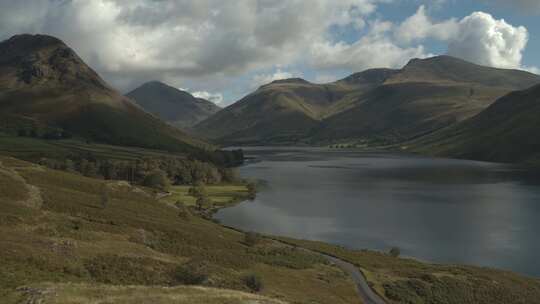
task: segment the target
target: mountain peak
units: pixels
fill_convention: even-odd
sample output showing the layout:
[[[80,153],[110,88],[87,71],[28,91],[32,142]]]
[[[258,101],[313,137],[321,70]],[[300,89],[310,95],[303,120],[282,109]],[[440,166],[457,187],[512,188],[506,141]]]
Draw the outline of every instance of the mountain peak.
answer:
[[[361,72],[355,73],[339,81],[350,83],[355,83],[378,84],[383,83],[387,79],[400,71],[392,69],[384,68],[378,68],[376,69],[369,69]]]
[[[291,78],[275,80],[270,83],[271,84],[285,84],[290,83],[303,84],[307,84],[311,83],[306,80],[298,77],[295,78]]]
[[[475,65],[472,63],[459,58],[454,57],[447,55],[438,55],[440,56],[436,56],[427,58],[414,58],[409,61],[405,66],[404,69],[408,67],[423,66],[433,65],[437,65],[444,64],[442,65],[453,64],[466,64]]]
[[[40,84],[45,84],[51,81],[76,84],[89,84],[104,88],[107,86],[95,72],[85,64],[81,58],[70,48],[63,42],[59,39],[51,36],[38,34],[36,35],[23,34],[16,35],[7,40],[0,42],[0,68],[5,67],[9,67],[13,72],[11,79],[16,81],[19,85]]]

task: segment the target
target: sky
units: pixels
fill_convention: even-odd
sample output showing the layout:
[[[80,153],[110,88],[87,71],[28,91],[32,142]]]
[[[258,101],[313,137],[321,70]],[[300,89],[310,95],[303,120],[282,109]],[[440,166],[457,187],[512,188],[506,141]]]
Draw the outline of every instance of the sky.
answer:
[[[0,41],[20,33],[38,33],[56,36],[71,47],[112,86],[124,93],[148,81],[157,80],[188,91],[197,96],[211,100],[222,106],[231,104],[264,84],[278,79],[298,77],[317,83],[332,82],[353,73],[372,68],[400,68],[411,59],[447,54],[480,64],[495,67],[521,69],[540,74],[540,0],[237,0],[0,0]]]

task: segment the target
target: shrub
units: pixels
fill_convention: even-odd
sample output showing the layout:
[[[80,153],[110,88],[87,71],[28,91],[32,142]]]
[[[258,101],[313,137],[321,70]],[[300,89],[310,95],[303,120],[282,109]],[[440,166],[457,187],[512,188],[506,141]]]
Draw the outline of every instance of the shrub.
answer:
[[[168,191],[170,186],[170,182],[165,172],[161,170],[157,169],[155,169],[146,175],[143,181],[143,185],[147,187],[158,189],[164,191]]]
[[[264,286],[264,285],[261,278],[258,275],[254,274],[250,274],[244,277],[244,282],[249,289],[253,292],[258,292],[262,290]]]
[[[389,255],[396,258],[400,256],[401,252],[399,248],[397,247],[392,247],[389,251]]]
[[[188,207],[181,201],[180,200],[176,202],[175,205],[179,210],[179,217],[180,217],[187,220],[191,218],[191,212],[190,212]]]
[[[174,277],[177,282],[188,285],[198,285],[202,284],[207,281],[208,277],[206,266],[204,263],[200,263],[191,261],[184,265],[177,267],[174,273]]]
[[[261,240],[261,236],[258,234],[254,232],[246,232],[244,238],[244,243],[248,246],[252,247],[258,244]]]

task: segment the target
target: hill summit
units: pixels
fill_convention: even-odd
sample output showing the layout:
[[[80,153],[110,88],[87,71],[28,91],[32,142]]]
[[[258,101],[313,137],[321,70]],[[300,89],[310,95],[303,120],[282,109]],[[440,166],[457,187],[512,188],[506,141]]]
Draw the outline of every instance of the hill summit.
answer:
[[[147,111],[180,128],[188,128],[201,121],[218,112],[221,108],[210,101],[201,98],[197,98],[188,92],[178,89],[158,81],[152,81],[143,84],[126,95]]]

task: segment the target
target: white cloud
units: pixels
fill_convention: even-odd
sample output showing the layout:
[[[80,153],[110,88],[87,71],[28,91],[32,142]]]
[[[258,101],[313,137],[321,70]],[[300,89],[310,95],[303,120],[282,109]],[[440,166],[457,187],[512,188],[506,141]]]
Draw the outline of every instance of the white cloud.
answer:
[[[413,57],[425,57],[430,55],[422,43],[427,39],[435,39],[447,43],[449,54],[479,63],[503,67],[520,67],[523,49],[527,43],[527,30],[523,27],[515,27],[484,13],[475,13],[461,20],[453,19],[435,21],[428,17],[428,9],[445,2],[440,0],[417,0],[426,4],[401,24],[396,25],[383,19],[377,12],[377,4],[393,0],[237,0],[233,1],[211,0],[170,0],[166,1],[144,0],[20,0],[16,1],[0,1],[0,40],[22,32],[51,34],[60,38],[73,48],[112,85],[124,91],[148,80],[160,80],[175,86],[189,87],[195,92],[207,93],[224,104],[246,93],[254,87],[274,80],[300,74],[275,67],[299,67],[319,74],[334,75],[335,70],[355,72],[372,67],[400,67]],[[332,35],[335,31],[352,29],[357,29],[359,37],[353,41],[337,41]],[[519,0],[522,5],[533,5],[538,2]],[[210,92],[222,92],[223,96]]]
[[[408,18],[399,26],[394,34],[397,40],[405,44],[430,38],[448,43],[448,54],[454,56],[483,65],[504,68],[521,68],[522,54],[528,42],[528,32],[525,27],[508,24],[504,19],[497,20],[492,15],[482,12],[475,12],[461,20],[451,19],[440,22],[433,22],[426,14],[425,7],[421,5],[416,14]]]
[[[456,36],[459,34],[459,26],[456,19],[451,19],[438,23],[433,23],[426,14],[426,10],[424,5],[419,7],[416,13],[405,20],[396,30],[394,34],[395,38],[402,43],[410,43],[418,40],[422,40],[428,38],[433,38],[444,41]]]
[[[463,58],[480,64],[504,68],[518,68],[521,66],[522,54],[528,42],[528,32],[526,28],[522,26],[515,27],[507,23],[502,19],[497,21],[489,14],[481,12],[476,12],[466,17],[459,22],[459,34],[449,40],[448,53],[451,55]]]
[[[213,93],[205,91],[198,91],[190,93],[195,97],[205,99],[214,103],[220,105],[223,103],[223,95],[219,93]]]
[[[295,75],[293,75],[293,73],[287,71],[283,71],[281,68],[277,68],[276,72],[270,73],[266,73],[258,74],[252,77],[251,86],[254,89],[259,87],[262,85],[267,84],[273,81],[278,80],[291,78],[296,77],[302,77],[301,73],[295,73]]]
[[[390,33],[395,26],[390,22],[376,21],[370,24],[369,33],[353,43],[348,43],[342,42],[332,43],[328,41],[320,41],[312,45],[310,57],[311,57],[311,65],[317,68],[324,69],[346,68],[358,71],[369,68],[382,67],[387,67],[391,68],[400,67],[412,58],[419,57],[426,57],[423,46],[408,47],[402,48],[395,44],[391,37]]]
[[[186,0],[155,1],[151,0],[71,0],[23,0],[18,1],[1,1],[0,6],[0,38],[4,39],[19,32],[40,32],[57,36],[67,42],[93,67],[116,86],[124,89],[148,79],[173,79],[183,85],[183,80],[200,78],[215,85],[223,84],[221,78],[235,76],[251,71],[269,69],[277,63],[285,65],[298,61],[314,41],[326,39],[328,29],[332,26],[362,26],[364,18],[375,11],[377,3],[385,0],[287,0],[265,1],[239,0],[235,1],[205,0],[190,1]]]

